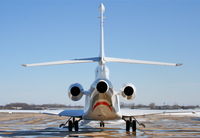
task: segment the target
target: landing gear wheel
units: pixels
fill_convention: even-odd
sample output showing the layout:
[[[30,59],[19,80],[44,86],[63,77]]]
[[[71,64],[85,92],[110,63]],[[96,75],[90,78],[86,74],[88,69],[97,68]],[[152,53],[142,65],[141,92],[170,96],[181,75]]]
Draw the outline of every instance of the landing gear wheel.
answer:
[[[103,121],[102,127],[105,127],[105,125]]]
[[[130,131],[131,123],[128,119],[126,122],[126,131],[129,132]]]
[[[102,122],[100,122],[100,127],[102,127]]]
[[[136,132],[136,120],[133,120],[132,123],[132,131],[135,132]]]
[[[72,131],[73,126],[73,122],[70,120],[69,119],[68,126],[68,130],[71,131]]]
[[[103,121],[100,122],[100,127],[104,127],[105,125]]]
[[[78,121],[75,121],[74,124],[75,131],[78,131],[79,129]]]

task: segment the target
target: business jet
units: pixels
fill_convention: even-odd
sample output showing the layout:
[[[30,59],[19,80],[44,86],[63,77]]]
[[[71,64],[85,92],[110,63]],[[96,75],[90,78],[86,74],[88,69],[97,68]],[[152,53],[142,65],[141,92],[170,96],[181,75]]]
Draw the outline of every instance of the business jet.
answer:
[[[85,106],[84,110],[64,110],[57,115],[61,116],[65,116],[69,117],[66,123],[60,125],[60,127],[68,127],[68,131],[72,131],[73,129],[78,132],[79,128],[79,123],[81,120],[96,121],[100,121],[100,127],[105,127],[104,121],[109,120],[118,120],[123,119],[126,123],[126,131],[130,131],[132,127],[132,131],[136,131],[136,124],[143,125],[142,123],[138,122],[134,116],[126,113],[122,113],[120,107],[119,96],[121,96],[128,100],[133,100],[136,95],[136,90],[135,86],[131,83],[126,84],[120,91],[116,92],[113,88],[111,81],[109,79],[109,70],[105,63],[110,62],[130,63],[139,64],[148,64],[159,65],[176,66],[180,66],[181,64],[170,63],[150,61],[137,60],[133,59],[125,59],[109,57],[105,56],[104,49],[104,18],[105,8],[103,4],[100,4],[99,8],[100,14],[100,52],[99,56],[95,57],[75,59],[69,60],[50,62],[41,63],[27,64],[22,65],[26,67],[37,66],[56,65],[63,64],[86,63],[98,62],[98,65],[96,69],[96,79],[92,84],[89,90],[84,90],[81,84],[77,83],[72,84],[69,88],[68,94],[71,100],[76,101],[80,100],[85,95]]]

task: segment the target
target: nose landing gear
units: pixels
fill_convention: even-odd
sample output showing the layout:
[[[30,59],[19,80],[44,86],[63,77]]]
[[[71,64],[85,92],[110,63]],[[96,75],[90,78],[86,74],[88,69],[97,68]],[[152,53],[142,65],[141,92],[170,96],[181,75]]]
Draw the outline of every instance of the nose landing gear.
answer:
[[[105,125],[103,121],[100,122],[100,127],[105,127]]]

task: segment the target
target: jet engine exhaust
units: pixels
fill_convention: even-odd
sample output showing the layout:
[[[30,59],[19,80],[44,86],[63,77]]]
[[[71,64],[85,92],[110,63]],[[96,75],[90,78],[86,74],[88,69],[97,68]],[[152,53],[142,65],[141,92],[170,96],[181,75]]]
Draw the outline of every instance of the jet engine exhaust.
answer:
[[[128,100],[134,99],[136,95],[135,91],[136,93],[136,89],[133,84],[128,84],[126,85],[122,88],[121,95]]]
[[[132,87],[128,86],[126,88],[125,86],[124,93],[126,96],[130,96],[133,95],[134,91],[134,89]]]
[[[81,99],[83,95],[84,90],[83,89],[83,88],[80,84],[76,83],[77,84],[72,84],[69,88],[69,92],[68,92],[70,99],[74,100],[72,101],[77,101]]]
[[[96,88],[98,92],[103,93],[107,92],[109,87],[108,88],[108,84],[104,81],[100,81],[99,83],[98,81]]]
[[[74,96],[78,96],[81,92],[79,87],[75,86],[73,87],[72,87],[70,91],[73,97]]]

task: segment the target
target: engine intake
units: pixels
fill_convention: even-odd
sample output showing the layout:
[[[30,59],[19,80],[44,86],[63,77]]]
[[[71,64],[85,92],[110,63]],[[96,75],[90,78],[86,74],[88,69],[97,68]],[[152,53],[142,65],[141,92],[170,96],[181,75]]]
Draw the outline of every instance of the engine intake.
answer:
[[[101,80],[101,81],[98,82],[96,86],[97,91],[101,93],[103,93],[107,92],[109,87],[106,81]]]
[[[129,84],[125,85],[122,89],[122,93],[121,91],[122,96],[128,100],[134,99],[136,95],[135,91],[136,93],[136,90],[133,84]]]
[[[84,90],[82,86],[80,84],[76,83],[74,84],[72,84],[69,88],[69,93],[68,91],[69,98],[73,100],[73,101],[77,101],[81,99],[83,95]]]

